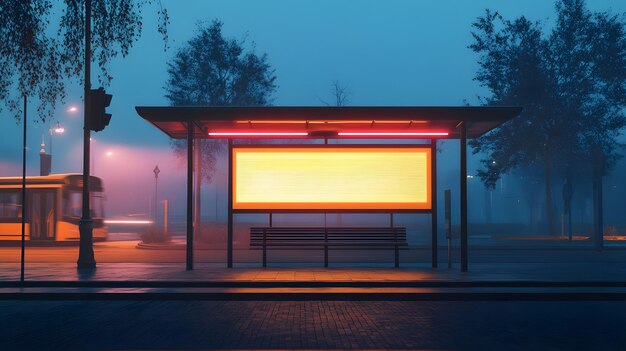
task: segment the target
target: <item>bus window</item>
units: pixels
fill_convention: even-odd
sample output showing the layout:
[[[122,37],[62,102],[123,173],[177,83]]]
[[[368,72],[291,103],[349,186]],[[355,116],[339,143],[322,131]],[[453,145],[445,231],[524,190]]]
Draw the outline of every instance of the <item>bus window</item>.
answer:
[[[0,195],[0,219],[10,219],[21,218],[21,203],[20,199],[21,197],[18,193],[14,192],[2,192]]]
[[[76,191],[70,191],[65,203],[65,207],[64,211],[65,215],[73,217],[82,217],[82,192]],[[102,192],[91,192],[91,200],[90,204],[91,216],[93,218],[103,218],[104,196]]]
[[[103,193],[99,192],[92,192],[91,195],[91,201],[90,205],[91,213],[92,218],[103,218],[104,216],[104,197]]]
[[[81,217],[82,205],[82,196],[81,192],[75,191],[70,191],[65,202],[64,214],[71,217]]]

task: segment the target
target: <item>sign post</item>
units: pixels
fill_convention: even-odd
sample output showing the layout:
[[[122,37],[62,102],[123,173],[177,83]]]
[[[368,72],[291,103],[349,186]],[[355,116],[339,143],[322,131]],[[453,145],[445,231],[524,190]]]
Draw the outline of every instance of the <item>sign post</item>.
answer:
[[[445,198],[445,231],[447,242],[448,248],[447,246],[448,260],[448,268],[452,268],[451,253],[451,241],[452,237],[451,228],[451,190],[445,190],[444,196]]]

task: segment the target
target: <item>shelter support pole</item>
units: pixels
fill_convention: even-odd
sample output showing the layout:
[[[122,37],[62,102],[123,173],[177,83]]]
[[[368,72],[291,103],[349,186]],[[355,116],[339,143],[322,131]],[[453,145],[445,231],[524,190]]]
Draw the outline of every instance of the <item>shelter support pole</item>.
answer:
[[[232,181],[233,177],[233,166],[232,162],[233,150],[233,141],[229,137],[228,142],[228,207],[227,232],[227,268],[233,268],[233,186]]]
[[[20,281],[24,282],[25,278],[25,226],[26,204],[26,150],[27,144],[26,140],[27,134],[27,97],[25,94],[23,98],[24,107],[23,114],[24,112],[23,123],[23,139],[22,162],[22,173],[21,196],[21,250]],[[31,232],[32,234],[32,227]]]
[[[460,210],[461,208],[460,217],[461,258],[461,272],[467,272],[468,268],[468,239],[467,216],[467,157],[466,153],[467,133],[466,122],[464,121],[459,124],[460,130]]]
[[[436,139],[431,139],[431,210],[431,250],[432,268],[438,268],[438,248],[437,235],[438,229],[437,225],[438,221],[437,214],[438,210],[437,205],[437,163],[436,158],[437,152]]]
[[[194,126],[192,121],[187,121],[187,199],[186,218],[187,231],[186,236],[187,240],[186,251],[186,270],[193,270],[193,238],[194,234],[193,221],[193,135],[194,131],[193,130]]]

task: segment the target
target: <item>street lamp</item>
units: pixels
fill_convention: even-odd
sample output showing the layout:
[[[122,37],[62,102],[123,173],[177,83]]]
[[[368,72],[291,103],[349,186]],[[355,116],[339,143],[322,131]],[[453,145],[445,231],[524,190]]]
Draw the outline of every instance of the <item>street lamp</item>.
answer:
[[[56,134],[63,134],[65,130],[63,126],[61,125],[59,121],[57,121],[55,126],[53,127],[55,128],[49,128],[50,138],[50,173],[52,173],[52,145],[53,135]]]
[[[153,170],[153,172],[155,176],[155,188],[154,207],[154,221],[156,224],[157,218],[157,200],[158,180],[158,176],[160,172],[158,165],[157,164]]]

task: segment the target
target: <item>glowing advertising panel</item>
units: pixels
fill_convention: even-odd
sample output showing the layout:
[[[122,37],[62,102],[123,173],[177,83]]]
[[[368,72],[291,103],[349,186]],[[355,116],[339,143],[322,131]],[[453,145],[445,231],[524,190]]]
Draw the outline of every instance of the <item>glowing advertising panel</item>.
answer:
[[[233,210],[427,210],[431,209],[431,149],[426,147],[357,147],[353,146],[339,147],[317,146],[291,147],[246,147],[233,147]]]

